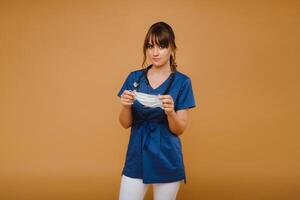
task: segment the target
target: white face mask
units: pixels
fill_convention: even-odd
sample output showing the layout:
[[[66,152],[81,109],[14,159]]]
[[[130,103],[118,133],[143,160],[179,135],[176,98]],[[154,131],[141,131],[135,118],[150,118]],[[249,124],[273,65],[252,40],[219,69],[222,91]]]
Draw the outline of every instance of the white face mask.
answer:
[[[158,95],[152,95],[144,93],[139,92],[135,92],[135,100],[137,100],[142,104],[145,106],[149,107],[154,108],[158,107],[163,108],[161,98],[160,100]]]

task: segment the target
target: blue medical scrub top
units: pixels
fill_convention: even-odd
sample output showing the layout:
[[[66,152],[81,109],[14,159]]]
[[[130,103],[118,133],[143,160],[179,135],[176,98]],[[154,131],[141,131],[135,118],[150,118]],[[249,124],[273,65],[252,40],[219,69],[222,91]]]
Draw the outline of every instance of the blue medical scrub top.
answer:
[[[163,109],[159,108],[150,108],[143,105],[136,100],[135,101],[131,108],[133,119],[129,142],[127,149],[125,164],[122,173],[123,174],[129,177],[142,179],[144,184],[157,183],[165,183],[183,180],[186,185],[186,178],[182,152],[182,148],[180,138],[169,129],[167,117]],[[175,111],[195,107],[195,103],[191,81],[188,76],[176,70],[172,85],[169,90],[168,94],[171,95],[175,103],[174,108]],[[154,89],[147,82],[146,78],[143,76],[140,81],[138,91],[144,93],[157,95],[163,93],[168,86],[171,76],[168,77],[161,85]],[[143,72],[143,69],[131,72],[128,76],[118,94],[119,98],[124,90],[134,90],[134,84],[139,78]]]

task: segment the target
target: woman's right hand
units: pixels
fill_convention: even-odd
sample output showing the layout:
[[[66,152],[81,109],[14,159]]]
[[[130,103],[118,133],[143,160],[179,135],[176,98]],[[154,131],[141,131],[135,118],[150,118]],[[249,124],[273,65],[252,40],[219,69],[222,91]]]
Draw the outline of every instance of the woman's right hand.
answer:
[[[122,93],[121,98],[121,103],[124,107],[128,107],[129,109],[132,105],[134,100],[135,95],[134,92],[127,90],[126,90]]]

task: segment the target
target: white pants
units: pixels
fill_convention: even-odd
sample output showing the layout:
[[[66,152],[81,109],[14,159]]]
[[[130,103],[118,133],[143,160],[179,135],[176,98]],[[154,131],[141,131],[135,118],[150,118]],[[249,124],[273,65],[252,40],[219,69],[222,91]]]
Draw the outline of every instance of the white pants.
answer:
[[[144,184],[142,180],[143,179],[139,179],[128,177],[122,174],[121,181],[119,197],[119,200],[143,200],[144,197],[147,191],[149,184]],[[179,189],[180,184],[180,180],[176,182],[166,183],[153,184],[152,183],[153,187],[154,200],[176,200],[176,196]]]

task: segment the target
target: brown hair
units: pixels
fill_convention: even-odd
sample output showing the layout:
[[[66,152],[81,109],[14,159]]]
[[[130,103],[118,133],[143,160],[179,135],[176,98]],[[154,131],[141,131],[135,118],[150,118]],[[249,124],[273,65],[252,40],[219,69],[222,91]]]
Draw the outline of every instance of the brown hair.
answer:
[[[170,44],[171,48],[172,52],[173,52],[170,57],[170,66],[172,71],[176,71],[177,65],[175,61],[176,57],[176,50],[177,48],[175,42],[175,35],[171,27],[171,26],[164,22],[157,22],[150,27],[147,33],[144,41],[143,50],[143,61],[142,66],[144,69],[144,65],[146,60],[146,50],[147,50],[150,39],[152,39],[152,43],[155,44],[168,48]]]

